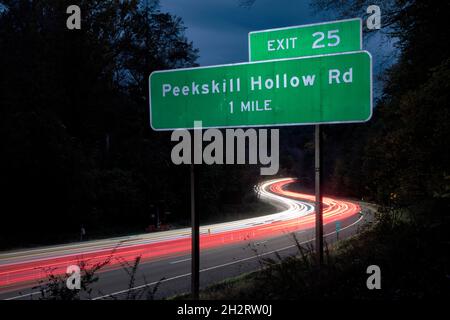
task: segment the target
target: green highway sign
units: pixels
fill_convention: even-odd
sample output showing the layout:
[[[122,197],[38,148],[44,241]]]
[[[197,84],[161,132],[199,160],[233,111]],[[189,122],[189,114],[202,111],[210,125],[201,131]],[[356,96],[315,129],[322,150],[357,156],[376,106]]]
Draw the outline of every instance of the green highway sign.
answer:
[[[362,49],[362,26],[360,18],[351,19],[321,23],[290,27],[265,30],[250,32],[248,36],[249,46],[249,61],[260,61],[284,58],[289,58],[327,54],[343,52],[358,51]]]
[[[204,128],[300,125],[326,123],[364,122],[370,119],[372,112],[372,57],[367,51],[360,51],[302,58],[244,63],[217,66],[157,71],[153,72],[149,77],[150,105],[150,122],[154,130],[190,129],[194,127],[194,121],[202,121]]]

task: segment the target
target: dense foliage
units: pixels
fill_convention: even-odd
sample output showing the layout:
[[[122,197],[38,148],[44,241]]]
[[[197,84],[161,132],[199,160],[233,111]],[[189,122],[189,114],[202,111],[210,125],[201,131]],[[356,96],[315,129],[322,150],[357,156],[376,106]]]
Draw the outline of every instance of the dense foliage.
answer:
[[[398,207],[409,207],[424,203],[432,205],[427,208],[428,214],[437,213],[447,215],[448,201],[450,194],[450,156],[447,138],[450,133],[449,93],[450,59],[449,48],[445,42],[447,36],[446,15],[450,8],[447,2],[407,1],[381,1],[383,30],[374,32],[382,32],[395,39],[400,53],[397,61],[384,75],[384,88],[382,97],[378,101],[373,118],[368,124],[328,127],[327,136],[328,151],[334,156],[328,163],[329,177],[327,187],[330,192],[361,197],[372,200],[380,204]],[[358,14],[360,9],[372,4],[372,1],[351,1],[343,5],[341,1],[321,0],[315,4],[320,8],[333,8],[345,14]]]
[[[153,70],[195,66],[198,52],[184,34],[185,28],[180,18],[160,11],[157,1],[84,0],[77,1],[82,13],[81,30],[68,30],[66,9],[73,2],[57,0],[0,0],[0,105],[1,237],[0,246],[6,247],[78,240],[82,225],[87,233],[87,237],[144,231],[147,226],[156,222],[151,215],[159,213],[170,222],[182,223],[189,219],[189,172],[186,166],[173,166],[170,160],[171,143],[169,134],[152,132],[148,119],[148,76]],[[256,175],[244,175],[245,167],[232,168],[207,168],[206,172],[200,172],[200,179],[216,179],[202,190],[206,200],[202,216],[205,220],[228,204],[235,206],[247,199],[234,196],[243,188],[251,193]],[[219,183],[225,179],[232,183],[228,184]]]

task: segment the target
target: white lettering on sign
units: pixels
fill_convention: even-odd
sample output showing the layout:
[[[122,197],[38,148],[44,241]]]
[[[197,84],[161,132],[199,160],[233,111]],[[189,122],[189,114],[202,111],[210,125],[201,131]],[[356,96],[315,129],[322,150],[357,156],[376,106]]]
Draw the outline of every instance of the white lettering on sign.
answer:
[[[241,101],[241,112],[250,111],[248,112],[257,111],[270,111],[272,110],[270,106],[271,100],[264,100],[262,104],[257,100],[255,101]]]
[[[187,85],[181,87],[177,86],[173,86],[170,84],[162,84],[162,96],[166,97],[168,93],[172,93],[173,96],[179,96],[181,92],[181,94],[185,96],[192,95],[203,95],[211,93],[224,93],[229,92],[231,93],[235,91],[240,92],[240,79],[238,78],[236,79],[228,79],[230,80],[223,79],[222,83],[212,80],[211,85],[207,84],[201,85],[201,92],[200,89],[200,85],[193,81],[190,86],[185,86]]]
[[[276,74],[275,79],[269,78],[263,81],[262,76],[255,77],[251,77],[250,81],[251,87],[250,87],[252,91],[265,89],[269,90],[274,88],[279,89],[280,87],[287,88],[289,84],[290,86],[295,88],[300,85],[300,78],[296,76],[291,76],[293,77],[288,78],[287,74],[279,75],[281,74]],[[313,86],[315,81],[315,75],[302,75],[301,78],[304,86]]]
[[[340,84],[341,82],[346,83],[352,83],[353,81],[353,68],[350,68],[350,69],[342,74],[342,78],[340,70],[336,69],[333,69],[329,70],[329,84],[333,84],[333,80],[336,84]]]
[[[232,93],[236,93],[241,91],[241,78],[231,78],[220,80],[205,80],[205,83],[199,83],[194,81],[190,83],[185,83],[181,85],[175,85],[168,83],[163,83],[161,87],[162,98],[171,96],[176,97],[203,95],[210,95]],[[249,76],[247,90],[254,91],[258,91],[307,87],[313,87],[317,85],[316,78],[316,74],[304,74],[290,75],[286,73],[281,74],[277,73],[270,77],[265,77],[260,75],[254,76]],[[353,68],[351,67],[348,69],[328,69],[328,84],[333,85],[353,82]],[[230,104],[230,113],[234,112],[234,106]]]
[[[296,37],[292,37],[288,38],[285,38],[273,40],[269,40],[267,43],[268,47],[268,51],[277,51],[282,50],[295,49],[296,45],[296,41],[299,39]]]
[[[328,42],[327,46],[330,47],[334,47],[339,45],[340,43],[339,30],[329,30],[327,34]],[[325,38],[325,34],[322,32],[315,32],[312,36],[313,38],[317,38],[313,43],[312,47],[313,49],[317,49],[324,48],[326,45],[322,43],[321,43]]]

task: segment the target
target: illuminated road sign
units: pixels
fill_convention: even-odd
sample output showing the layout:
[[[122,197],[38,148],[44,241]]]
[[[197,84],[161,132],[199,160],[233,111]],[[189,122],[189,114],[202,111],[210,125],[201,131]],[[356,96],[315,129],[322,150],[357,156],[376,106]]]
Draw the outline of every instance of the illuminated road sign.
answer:
[[[351,19],[322,23],[290,27],[265,30],[250,32],[248,36],[249,46],[249,61],[260,61],[284,58],[289,58],[327,54],[345,52],[358,51],[362,49],[362,33],[361,18]]]
[[[181,128],[193,128],[195,121],[203,121],[203,128],[218,127],[245,127],[299,125],[325,123],[364,122],[370,119],[372,112],[372,70],[371,55],[365,51],[290,59],[244,63],[217,66],[170,70],[153,72],[150,76],[150,119],[152,128],[156,130],[169,130]]]

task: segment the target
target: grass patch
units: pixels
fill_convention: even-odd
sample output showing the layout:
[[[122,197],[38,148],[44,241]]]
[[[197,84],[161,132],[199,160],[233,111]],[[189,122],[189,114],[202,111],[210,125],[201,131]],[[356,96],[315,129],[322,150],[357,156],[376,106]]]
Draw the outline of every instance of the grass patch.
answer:
[[[448,294],[449,282],[449,261],[448,220],[444,219],[430,223],[424,223],[410,217],[406,211],[384,209],[377,214],[376,222],[351,239],[343,240],[325,253],[325,264],[319,269],[313,258],[311,248],[298,246],[298,254],[287,258],[261,259],[261,270],[220,282],[201,291],[200,298],[207,300],[249,300],[253,299],[274,300],[288,299],[327,300],[357,299],[362,300],[401,300],[405,299],[442,298]],[[369,275],[365,272],[370,265],[378,265],[381,269],[381,290],[369,290],[365,284]],[[188,299],[188,295],[174,297],[173,299]]]

